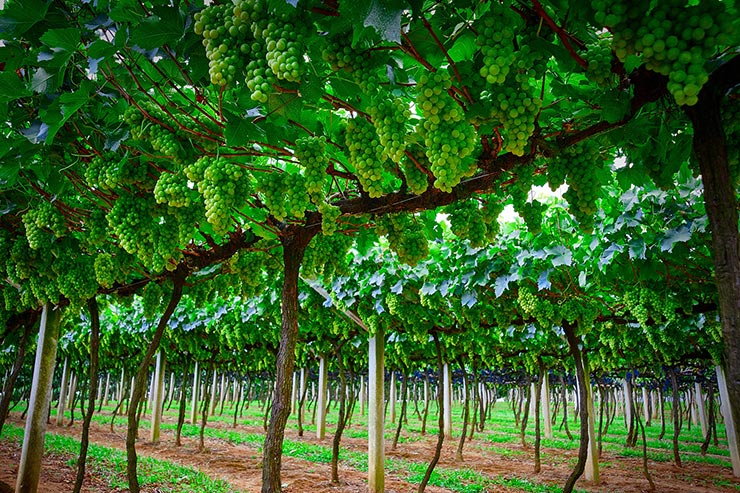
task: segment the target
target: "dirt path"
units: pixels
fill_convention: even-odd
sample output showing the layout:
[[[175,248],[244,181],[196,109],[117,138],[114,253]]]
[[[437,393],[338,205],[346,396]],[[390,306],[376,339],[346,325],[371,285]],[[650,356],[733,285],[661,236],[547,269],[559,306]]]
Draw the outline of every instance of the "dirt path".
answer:
[[[258,493],[261,483],[261,455],[256,447],[237,445],[215,438],[206,438],[206,451],[197,452],[197,438],[183,438],[183,447],[174,447],[174,432],[163,431],[161,444],[140,443],[136,450],[141,454],[195,467],[211,477],[225,480],[239,491]],[[565,482],[576,459],[577,450],[543,449],[542,473],[533,476],[532,448],[523,449],[520,444],[494,444],[498,451],[492,450],[493,444],[479,437],[466,445],[463,464],[453,461],[457,441],[446,441],[439,468],[466,468],[488,477],[521,478],[559,486]],[[650,469],[658,492],[673,493],[737,492],[740,488],[740,480],[732,477],[731,470],[718,466],[686,462],[680,470],[671,464],[650,461]],[[330,466],[284,456],[282,466],[283,490],[287,493],[351,493],[367,491],[366,473],[340,465],[340,485],[330,483]],[[580,479],[578,488],[597,493],[641,493],[648,490],[648,484],[642,473],[641,460],[604,453],[601,460],[601,484],[595,485]],[[55,493],[70,490],[74,476],[64,457],[46,457],[40,492]],[[429,436],[399,444],[394,452],[387,443],[387,457],[425,463],[432,457],[436,438]],[[123,450],[125,446],[125,428],[118,425],[113,433],[105,426],[94,423],[91,432],[91,442]],[[0,480],[14,486],[19,451],[3,442],[0,451]],[[403,480],[404,470],[386,477],[386,492],[414,492],[418,487]],[[292,429],[286,429],[286,439],[327,446],[331,446],[331,436],[319,441],[311,434],[301,437]],[[356,451],[367,451],[366,440],[346,437],[342,442],[343,447]],[[51,424],[49,432],[79,437],[79,425],[58,428]],[[91,478],[86,493],[101,493],[108,490],[99,478]],[[239,426],[238,431],[261,434],[262,428]],[[496,485],[494,492],[512,492],[521,490]],[[214,421],[208,427],[230,429],[228,425]],[[429,486],[429,493],[442,493],[450,490]],[[12,420],[15,425],[23,425],[18,420]],[[0,493],[5,491],[0,483]]]

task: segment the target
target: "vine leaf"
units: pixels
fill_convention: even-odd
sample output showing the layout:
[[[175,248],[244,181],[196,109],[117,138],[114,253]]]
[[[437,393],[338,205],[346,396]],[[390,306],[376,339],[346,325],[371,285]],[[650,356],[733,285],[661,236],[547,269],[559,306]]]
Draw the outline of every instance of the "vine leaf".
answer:
[[[401,16],[404,9],[403,3],[396,0],[373,0],[370,5],[370,9],[364,21],[364,27],[374,27],[384,40],[399,43],[401,42]]]
[[[691,238],[691,231],[689,226],[685,225],[675,229],[673,229],[667,232],[665,238],[661,242],[661,251],[672,251],[674,244],[680,242],[688,242]]]

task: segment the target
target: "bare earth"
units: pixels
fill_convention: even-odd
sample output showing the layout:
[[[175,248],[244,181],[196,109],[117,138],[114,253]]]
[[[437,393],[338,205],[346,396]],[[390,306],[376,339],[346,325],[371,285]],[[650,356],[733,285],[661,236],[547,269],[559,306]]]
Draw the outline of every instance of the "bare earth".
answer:
[[[139,453],[198,468],[209,476],[223,479],[240,492],[259,492],[261,483],[261,457],[257,448],[232,444],[218,439],[206,438],[206,450],[198,453],[196,439],[184,439],[182,447],[174,447],[174,433],[164,431],[159,445],[142,442],[136,447]],[[542,473],[533,475],[532,447],[523,450],[520,444],[496,444],[500,448],[509,448],[515,455],[503,456],[490,450],[490,442],[475,439],[466,445],[463,463],[454,462],[455,441],[446,441],[438,468],[467,468],[491,477],[497,476],[527,478],[533,481],[561,485],[565,482],[577,454],[576,450],[543,449]],[[649,466],[658,492],[665,493],[691,492],[701,493],[718,492],[737,493],[740,489],[740,479],[732,477],[731,469],[712,465],[687,462],[680,469],[669,463],[650,462]],[[282,466],[283,491],[287,493],[354,493],[367,491],[366,473],[340,465],[341,484],[330,483],[330,466],[284,456]],[[649,491],[648,483],[643,474],[640,460],[603,453],[601,460],[601,482],[598,486],[580,479],[576,487],[597,493],[636,493]],[[75,469],[67,464],[70,458],[46,454],[39,493],[58,493],[72,491]],[[428,436],[420,440],[399,444],[395,451],[390,450],[390,442],[386,447],[387,456],[425,464],[433,455],[436,436]],[[0,440],[0,493],[13,492],[20,453],[19,446]],[[125,428],[119,425],[112,434],[107,427],[92,423],[91,442],[121,449],[125,449]],[[386,475],[386,492],[409,492],[418,490],[416,486],[395,475]],[[88,474],[83,491],[87,493],[100,493],[111,491],[104,480]],[[320,441],[310,434],[299,438],[295,430],[287,429],[285,438],[331,446],[331,435]],[[72,427],[58,427],[50,425],[48,431],[79,437],[81,428],[78,422]],[[343,438],[342,446],[354,450],[366,450],[366,442],[361,439]],[[239,426],[240,431],[259,433],[261,428]],[[521,490],[496,486],[490,491],[513,492]],[[427,492],[438,493],[449,491],[442,488],[428,487]],[[17,425],[23,425],[15,416],[9,420]],[[210,423],[209,427],[226,427],[221,423]],[[729,485],[720,488],[716,482]],[[155,487],[150,493],[160,491]]]

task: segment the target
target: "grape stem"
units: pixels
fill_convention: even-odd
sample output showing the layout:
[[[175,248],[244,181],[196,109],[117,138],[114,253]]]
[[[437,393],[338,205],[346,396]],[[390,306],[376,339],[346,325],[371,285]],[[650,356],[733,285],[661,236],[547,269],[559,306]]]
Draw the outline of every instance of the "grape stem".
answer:
[[[571,44],[570,40],[572,36],[560,26],[557,25],[551,17],[547,14],[539,0],[533,0],[533,8],[536,14],[540,16],[557,35],[562,42],[564,46],[571,56],[579,65],[585,69],[589,66],[585,59],[576,52]]]
[[[421,18],[425,27],[428,31],[442,52],[452,68],[456,78],[460,84],[464,83],[455,63],[451,58],[447,50],[434,31],[433,28],[426,18],[423,15]],[[470,103],[474,102],[471,96],[467,87],[463,85],[461,90],[465,98]]]

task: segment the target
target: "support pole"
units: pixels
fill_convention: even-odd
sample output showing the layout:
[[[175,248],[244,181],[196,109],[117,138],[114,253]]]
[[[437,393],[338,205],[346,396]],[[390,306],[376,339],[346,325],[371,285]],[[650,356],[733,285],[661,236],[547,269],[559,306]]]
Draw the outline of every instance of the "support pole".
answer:
[[[384,332],[382,328],[378,328],[376,334],[369,339],[368,390],[368,489],[368,493],[384,493],[384,366]]]
[[[543,379],[541,393],[541,405],[543,421],[544,435],[546,439],[552,439],[553,437],[552,423],[550,409],[550,394],[548,373],[546,370],[541,377]]]
[[[192,403],[190,421],[191,424],[197,424],[197,411],[199,398],[200,382],[200,373],[199,364],[196,360],[195,364],[193,380]]]
[[[326,410],[327,388],[327,369],[325,357],[321,356],[319,360],[319,377],[317,403],[317,412],[316,435],[319,440],[324,439],[326,434]]]
[[[152,391],[152,414],[150,438],[152,443],[158,443],[160,438],[160,433],[162,413],[163,403],[165,367],[165,360],[161,350],[157,353],[156,360],[156,364],[154,374],[154,383]]]
[[[728,388],[726,374],[723,368],[718,365],[716,371],[721,403],[721,410],[724,420],[726,432],[728,439],[728,447],[730,451],[731,460],[734,477],[740,477],[740,455],[737,440],[732,440],[736,436],[736,431],[738,424],[733,419],[733,414],[730,405]]]
[[[70,373],[68,357],[65,357],[63,366],[61,386],[60,387],[58,400],[56,420],[56,426],[62,426],[64,421],[64,416],[69,379]]]
[[[44,449],[44,438],[48,416],[56,354],[57,350],[62,310],[53,308],[48,304],[44,304],[41,318],[30,398],[20,462],[17,476],[16,493],[37,493],[42,459]]]
[[[443,408],[444,416],[444,434],[446,438],[452,438],[452,394],[451,375],[449,365],[448,363],[444,363],[443,368],[443,378],[444,392],[443,396],[444,410]]]

